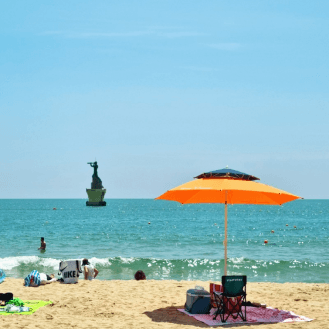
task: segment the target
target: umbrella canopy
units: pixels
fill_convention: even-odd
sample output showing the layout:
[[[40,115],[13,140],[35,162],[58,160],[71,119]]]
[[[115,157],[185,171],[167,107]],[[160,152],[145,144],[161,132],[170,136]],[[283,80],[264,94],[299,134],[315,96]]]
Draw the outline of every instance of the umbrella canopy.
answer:
[[[299,198],[299,197],[279,189],[263,184],[252,181],[217,177],[218,178],[202,178],[188,182],[172,189],[157,198],[158,199],[177,201],[183,204],[188,203],[219,203],[240,204],[253,204],[276,205],[280,205],[286,202],[292,201]]]
[[[281,205],[284,203],[298,199],[300,199],[300,197],[276,188],[256,182],[259,178],[227,168],[205,173],[196,177],[197,179],[186,183],[170,190],[155,199],[176,201],[183,204],[190,203],[225,203],[225,238],[223,242],[225,250],[225,256],[224,254],[225,264],[224,272],[227,276],[227,204],[252,204],[275,205]]]
[[[242,172],[227,168],[222,169],[209,172],[204,173],[197,176],[194,178],[213,178],[218,177],[225,178],[233,178],[247,180],[258,180],[260,179],[256,177]]]

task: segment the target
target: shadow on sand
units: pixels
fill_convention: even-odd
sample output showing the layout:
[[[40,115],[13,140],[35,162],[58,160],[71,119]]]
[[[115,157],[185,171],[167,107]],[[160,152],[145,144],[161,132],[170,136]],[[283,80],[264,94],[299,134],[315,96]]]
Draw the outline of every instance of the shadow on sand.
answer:
[[[185,306],[178,306],[180,307],[173,306],[169,306],[171,307],[162,308],[149,312],[144,312],[144,314],[148,316],[152,321],[157,322],[164,322],[185,325],[191,325],[197,327],[201,327],[207,328],[211,327],[204,323],[197,320],[190,316],[178,311],[178,309],[183,309]],[[264,325],[264,323],[254,323],[250,324],[246,323],[247,324],[225,324],[224,326],[225,328],[242,327],[247,327],[251,326]],[[267,325],[271,323],[266,323]]]

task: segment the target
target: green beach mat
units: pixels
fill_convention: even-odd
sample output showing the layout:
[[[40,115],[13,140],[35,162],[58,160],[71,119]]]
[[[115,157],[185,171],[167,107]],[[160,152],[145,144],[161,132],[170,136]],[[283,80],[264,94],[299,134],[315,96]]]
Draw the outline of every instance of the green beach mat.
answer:
[[[25,315],[32,314],[40,308],[47,305],[52,304],[52,301],[31,300],[30,300],[24,300],[24,307],[29,307],[31,311],[27,312],[13,312],[15,313],[0,312],[0,315],[16,315],[14,314]]]

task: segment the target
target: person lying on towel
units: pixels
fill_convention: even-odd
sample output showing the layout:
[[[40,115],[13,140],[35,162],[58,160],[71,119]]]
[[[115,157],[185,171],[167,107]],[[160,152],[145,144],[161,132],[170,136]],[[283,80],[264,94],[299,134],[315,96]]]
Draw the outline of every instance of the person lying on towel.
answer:
[[[54,277],[54,274],[51,274],[50,276],[44,273],[40,273],[34,269],[24,280],[23,286],[37,287],[41,285],[49,284],[56,281],[58,280]]]

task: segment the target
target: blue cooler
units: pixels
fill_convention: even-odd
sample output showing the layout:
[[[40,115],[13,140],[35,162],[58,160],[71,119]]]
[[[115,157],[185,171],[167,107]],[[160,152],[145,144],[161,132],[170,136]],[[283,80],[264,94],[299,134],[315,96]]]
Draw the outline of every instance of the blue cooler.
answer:
[[[185,307],[185,311],[186,311],[192,314],[209,314],[211,307],[211,303],[210,294],[208,291],[201,289],[189,289],[187,292]]]

